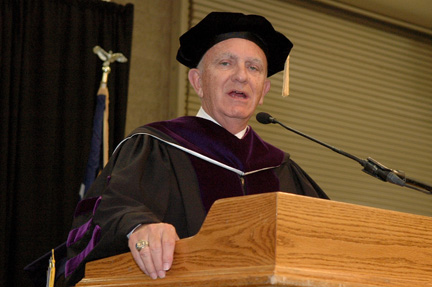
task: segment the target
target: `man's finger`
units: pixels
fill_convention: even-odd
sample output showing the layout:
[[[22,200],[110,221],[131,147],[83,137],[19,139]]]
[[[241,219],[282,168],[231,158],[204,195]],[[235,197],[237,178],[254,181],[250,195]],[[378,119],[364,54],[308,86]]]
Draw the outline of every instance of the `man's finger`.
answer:
[[[158,275],[153,261],[153,257],[152,252],[150,247],[151,246],[147,246],[142,249],[139,252],[140,259],[141,259],[144,265],[145,270],[146,270],[148,275],[153,279],[157,279]],[[149,244],[150,245],[150,241]]]
[[[140,254],[136,247],[136,244],[133,244],[130,240],[128,244],[131,251],[133,257],[135,261],[139,267],[145,274],[149,276],[149,274],[146,268],[145,267],[144,263],[141,258],[140,255]]]
[[[180,239],[179,238],[175,232],[175,235],[167,236],[169,237],[164,237],[162,243],[163,247],[162,262],[163,266],[162,267],[164,271],[168,271],[171,267],[172,265],[176,241]]]

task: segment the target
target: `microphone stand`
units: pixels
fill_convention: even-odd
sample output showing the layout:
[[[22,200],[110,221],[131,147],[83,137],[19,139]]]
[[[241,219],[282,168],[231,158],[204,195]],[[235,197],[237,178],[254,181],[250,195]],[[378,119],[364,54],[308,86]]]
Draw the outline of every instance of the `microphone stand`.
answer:
[[[386,167],[377,161],[370,157],[366,159],[361,159],[355,156],[321,141],[285,125],[266,113],[261,112],[257,114],[256,119],[263,124],[270,124],[268,123],[278,124],[286,129],[295,133],[336,152],[357,162],[364,167],[362,171],[383,181],[392,183],[401,186],[406,187],[428,194],[432,194],[432,186],[422,182],[406,177],[404,171],[394,170]]]

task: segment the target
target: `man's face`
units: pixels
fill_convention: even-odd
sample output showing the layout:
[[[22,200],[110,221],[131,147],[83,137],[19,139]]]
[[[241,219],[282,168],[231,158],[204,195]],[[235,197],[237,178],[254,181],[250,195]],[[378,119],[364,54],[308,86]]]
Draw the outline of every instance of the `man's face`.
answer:
[[[248,121],[253,114],[258,104],[262,104],[264,96],[270,88],[270,82],[267,78],[267,60],[265,55],[261,48],[254,43],[248,40],[237,38],[232,38],[218,43],[207,51],[198,67],[198,71],[194,69],[197,83],[194,87],[202,101],[202,105],[205,111],[223,126],[230,125],[234,123],[246,125]]]

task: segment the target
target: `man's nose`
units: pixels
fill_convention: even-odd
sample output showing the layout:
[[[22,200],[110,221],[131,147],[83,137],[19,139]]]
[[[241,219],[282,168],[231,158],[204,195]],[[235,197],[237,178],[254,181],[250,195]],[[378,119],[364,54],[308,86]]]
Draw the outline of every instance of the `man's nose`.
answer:
[[[241,82],[243,82],[247,81],[248,76],[247,71],[247,67],[243,65],[238,65],[235,70],[233,77],[233,80]]]

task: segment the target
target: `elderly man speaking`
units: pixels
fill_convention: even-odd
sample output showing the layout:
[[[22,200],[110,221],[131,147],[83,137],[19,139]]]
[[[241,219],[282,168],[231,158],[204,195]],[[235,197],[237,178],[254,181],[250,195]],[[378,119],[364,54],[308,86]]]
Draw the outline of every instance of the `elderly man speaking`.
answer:
[[[293,45],[284,35],[274,30],[273,26],[264,17],[237,13],[213,12],[180,37],[180,46],[176,59],[189,68],[189,80],[201,100],[202,106],[197,115],[148,124],[137,129],[119,144],[107,165],[76,209],[74,223],[68,239],[68,260],[65,273],[68,285],[74,284],[83,277],[85,262],[130,251],[141,270],[152,278],[164,278],[172,263],[176,240],[196,234],[201,226],[210,207],[217,200],[222,198],[269,192],[280,191],[315,197],[328,198],[321,189],[286,153],[262,140],[248,124],[257,106],[263,104],[264,98],[270,87],[270,76],[284,69],[285,61]]]

